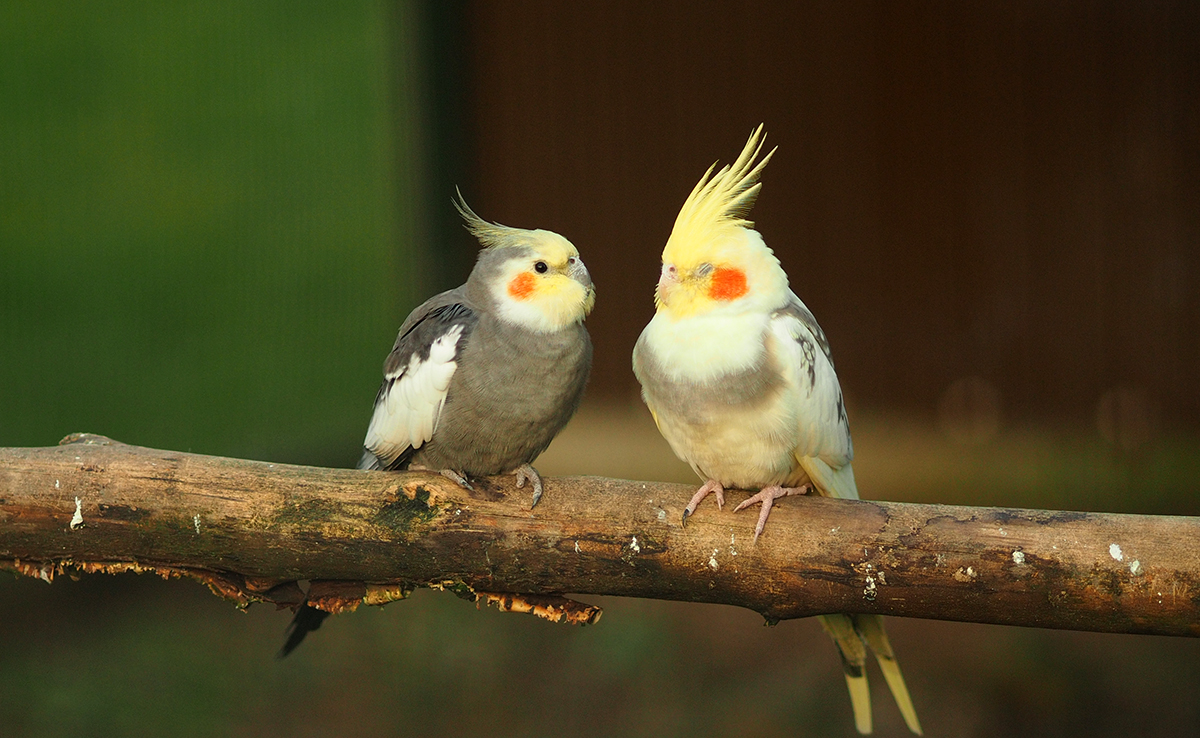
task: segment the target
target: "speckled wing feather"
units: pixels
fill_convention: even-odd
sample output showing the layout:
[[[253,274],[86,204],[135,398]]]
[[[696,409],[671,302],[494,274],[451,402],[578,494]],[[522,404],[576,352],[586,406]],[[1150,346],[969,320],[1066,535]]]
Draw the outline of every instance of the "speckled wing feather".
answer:
[[[438,423],[459,358],[478,319],[474,311],[466,305],[460,288],[436,296],[413,311],[400,330],[397,340],[384,365],[384,380],[377,395],[374,411],[364,442],[364,452],[359,469],[400,469],[406,467],[414,452],[431,439]]]
[[[789,382],[796,390],[798,426],[795,453],[798,460],[815,459],[833,470],[848,468],[853,456],[852,444],[842,394],[834,368],[827,339],[812,314],[796,296],[789,292],[789,303],[772,313],[770,329],[781,347],[781,356]],[[852,496],[837,494],[833,496]]]

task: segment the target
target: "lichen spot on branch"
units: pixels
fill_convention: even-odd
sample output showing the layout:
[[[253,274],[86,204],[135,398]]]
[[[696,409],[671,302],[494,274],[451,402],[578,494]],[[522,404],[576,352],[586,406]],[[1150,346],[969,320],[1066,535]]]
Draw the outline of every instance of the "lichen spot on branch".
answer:
[[[85,526],[82,515],[82,501],[80,497],[74,497],[75,506],[75,510],[69,525],[71,530],[76,530]]]
[[[437,519],[441,507],[430,490],[423,485],[407,485],[392,499],[380,506],[372,518],[372,522],[398,533],[406,535],[412,533],[414,528],[430,524]]]

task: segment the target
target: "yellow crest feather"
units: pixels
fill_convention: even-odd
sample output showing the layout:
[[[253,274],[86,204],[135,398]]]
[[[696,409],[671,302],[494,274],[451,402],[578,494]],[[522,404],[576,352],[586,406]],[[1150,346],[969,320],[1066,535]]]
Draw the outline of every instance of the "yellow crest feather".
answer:
[[[466,229],[479,240],[481,244],[487,248],[498,248],[525,245],[531,232],[527,230],[506,226],[498,223],[486,221],[476,214],[466,203],[460,191],[456,186],[456,197],[451,201],[464,220]]]
[[[761,187],[758,177],[775,152],[774,148],[755,164],[765,141],[762,123],[752,134],[734,164],[723,166],[714,176],[715,162],[708,170],[693,189],[679,212],[664,252],[664,261],[675,262],[689,250],[709,243],[740,228],[751,228],[754,223],[744,217],[752,207]]]

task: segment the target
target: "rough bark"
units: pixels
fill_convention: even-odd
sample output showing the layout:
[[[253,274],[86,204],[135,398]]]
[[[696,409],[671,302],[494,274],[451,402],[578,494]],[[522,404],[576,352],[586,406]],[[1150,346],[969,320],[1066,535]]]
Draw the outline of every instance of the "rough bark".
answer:
[[[755,515],[721,511],[707,502],[682,528],[681,511],[693,489],[683,485],[583,477],[549,478],[541,505],[530,511],[530,491],[516,489],[511,477],[481,480],[472,493],[434,474],[371,472],[292,466],[126,446],[99,436],[76,435],[54,448],[0,448],[0,566],[47,579],[70,568],[86,571],[149,571],[197,578],[239,605],[261,600],[294,606],[306,596],[296,582],[312,580],[308,601],[332,612],[391,601],[420,586],[442,587],[510,609],[580,623],[595,621],[599,610],[567,599],[560,593],[603,594],[739,605],[775,621],[838,611],[1080,630],[1200,636],[1200,518],[983,508],[793,497],[779,503],[762,538],[752,543]]]

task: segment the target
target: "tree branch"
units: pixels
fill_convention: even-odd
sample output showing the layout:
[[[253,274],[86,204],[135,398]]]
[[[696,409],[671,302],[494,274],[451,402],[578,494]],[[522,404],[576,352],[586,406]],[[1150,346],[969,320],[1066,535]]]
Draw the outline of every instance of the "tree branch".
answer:
[[[1199,636],[1200,621],[1200,518],[1001,509],[794,497],[776,507],[764,537],[752,544],[754,518],[705,504],[683,529],[679,520],[691,486],[587,477],[547,478],[544,500],[530,512],[530,494],[506,478],[482,480],[471,493],[434,474],[366,472],[273,464],[127,446],[99,436],[75,435],[56,448],[0,448],[0,566],[49,580],[66,569],[107,572],[142,571],[197,578],[239,605],[261,600],[294,606],[305,598],[296,581],[312,580],[309,601],[331,612],[400,599],[415,587],[432,586],[557,620],[592,622],[599,609],[567,600],[558,593],[603,594],[729,604],[753,609],[771,620],[848,612],[1096,631]]]

